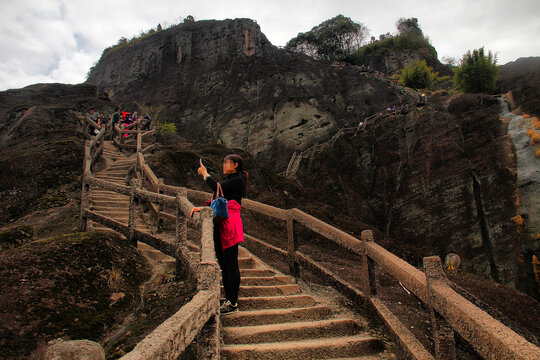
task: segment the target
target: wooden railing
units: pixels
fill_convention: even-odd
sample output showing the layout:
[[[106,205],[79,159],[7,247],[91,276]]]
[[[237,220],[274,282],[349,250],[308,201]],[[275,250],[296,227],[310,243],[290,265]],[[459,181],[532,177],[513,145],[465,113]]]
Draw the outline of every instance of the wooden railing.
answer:
[[[282,249],[245,233],[246,241],[244,245],[254,252],[270,253],[282,257],[288,262],[290,273],[296,277],[300,276],[300,267],[305,268],[355,301],[361,301],[369,309],[378,316],[408,358],[425,360],[432,359],[455,359],[454,331],[461,335],[484,359],[540,359],[540,349],[472,303],[456,292],[446,277],[439,257],[425,257],[423,272],[388,251],[373,241],[373,234],[371,230],[363,231],[360,240],[298,209],[286,210],[243,198],[242,208],[266,215],[286,222],[288,237],[288,249]],[[435,343],[435,357],[430,353],[401,321],[390,310],[377,295],[377,281],[375,273],[375,264],[399,281],[425,304],[430,311]],[[298,228],[299,224],[362,257],[362,261],[359,265],[363,274],[363,282],[359,284],[351,284],[298,250]],[[187,197],[195,203],[201,203],[210,199],[212,194],[200,191],[163,185],[160,187],[166,193],[185,191]]]
[[[204,331],[206,338],[204,353],[206,359],[219,359],[219,269],[214,252],[212,211],[207,207],[190,219],[189,213],[193,206],[184,194],[178,193],[173,196],[165,195],[143,189],[138,179],[132,179],[130,186],[121,185],[96,178],[92,173],[92,165],[103,146],[104,129],[91,141],[85,143],[85,154],[80,223],[80,231],[86,231],[88,220],[99,223],[124,235],[132,245],[136,246],[137,241],[141,241],[176,259],[178,269],[182,269],[197,282],[197,292],[190,302],[185,305],[175,314],[160,325],[121,359],[177,359],[188,345],[192,343],[196,336]],[[176,209],[175,220],[177,224],[174,241],[168,240],[137,230],[138,210],[140,201],[144,201]],[[89,194],[92,188],[116,192],[130,197],[129,208],[129,219],[127,225],[90,210]],[[187,244],[187,223],[188,219],[201,229],[200,251],[200,260],[198,264],[192,257]],[[153,131],[142,134],[138,132],[139,144],[135,147],[140,150],[138,155],[142,154],[142,137],[152,135]]]
[[[389,252],[373,241],[373,234],[371,230],[362,231],[361,240],[298,209],[286,210],[243,198],[242,208],[286,222],[287,232],[287,249],[282,249],[245,233],[246,241],[244,245],[254,252],[269,253],[286,259],[291,275],[301,276],[300,268],[304,268],[315,274],[355,301],[361,302],[381,320],[402,350],[406,357],[414,359],[455,359],[454,331],[458,333],[485,359],[540,359],[540,349],[454,291],[446,277],[439,257],[425,257],[423,272]],[[192,272],[196,272],[196,264],[191,260],[186,246],[187,214],[192,205],[189,199],[196,203],[203,203],[212,198],[210,193],[167,185],[155,175],[144,159],[142,141],[146,134],[137,133],[137,172],[144,185],[135,184],[130,187],[117,185],[96,179],[85,172],[85,183],[121,193],[153,204],[153,210],[161,221],[176,221],[176,244],[167,244],[151,235],[133,230],[136,226],[130,200],[130,224],[124,226],[81,207],[85,216],[126,234],[133,241],[135,237],[174,257]],[[171,347],[171,340],[163,339],[163,331],[178,322],[182,324],[175,327],[179,338],[185,335],[187,340],[182,342],[175,354],[179,353],[201,330],[204,323],[213,316],[217,320],[217,297],[219,293],[217,274],[218,270],[212,245],[212,226],[210,210],[206,207],[201,213],[202,231],[201,245],[202,253],[198,281],[200,289],[196,297],[137,346],[125,359],[136,359],[165,358],[154,355]],[[377,283],[375,265],[392,276],[418,297],[429,308],[435,342],[434,357],[389,309],[377,295]],[[349,283],[299,250],[298,228],[299,224],[359,256],[363,259],[359,264],[363,276],[360,284]],[[220,329],[210,331],[213,337],[210,354],[218,357],[216,334]],[[176,207],[176,215],[163,211],[159,206]],[[92,159],[91,143],[87,142],[87,155],[84,160]],[[83,184],[83,200],[85,192]]]

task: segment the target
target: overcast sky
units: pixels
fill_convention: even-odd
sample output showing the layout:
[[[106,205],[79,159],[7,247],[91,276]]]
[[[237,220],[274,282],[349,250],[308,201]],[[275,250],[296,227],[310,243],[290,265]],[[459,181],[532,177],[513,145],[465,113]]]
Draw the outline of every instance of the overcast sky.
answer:
[[[125,0],[0,0],[0,47],[3,55],[0,60],[0,90],[22,87],[39,82],[81,83],[85,81],[88,70],[99,58],[103,49],[116,43],[120,37],[130,38],[161,23],[164,27],[181,22],[189,14],[197,20],[247,17],[256,20],[267,37],[274,45],[285,45],[289,39],[336,15],[341,14],[366,25],[374,36],[388,32],[395,33],[395,21],[401,17],[417,17],[423,31],[431,40],[441,58],[445,56],[460,58],[467,50],[482,47],[497,53],[500,65],[521,57],[540,55],[540,0],[463,0],[445,1],[329,0],[269,0],[233,1]]]

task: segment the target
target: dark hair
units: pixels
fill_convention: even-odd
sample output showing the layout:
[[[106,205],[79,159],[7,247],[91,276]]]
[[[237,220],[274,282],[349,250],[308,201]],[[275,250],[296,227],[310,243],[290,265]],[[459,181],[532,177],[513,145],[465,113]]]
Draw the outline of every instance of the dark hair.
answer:
[[[225,161],[230,160],[238,165],[236,169],[237,173],[239,173],[242,178],[244,182],[244,192],[243,196],[245,197],[247,194],[247,189],[248,179],[249,175],[247,171],[244,170],[244,162],[241,156],[237,154],[231,154],[227,156],[224,158]]]
[[[118,105],[116,108],[115,106],[115,111],[119,111],[120,107]]]

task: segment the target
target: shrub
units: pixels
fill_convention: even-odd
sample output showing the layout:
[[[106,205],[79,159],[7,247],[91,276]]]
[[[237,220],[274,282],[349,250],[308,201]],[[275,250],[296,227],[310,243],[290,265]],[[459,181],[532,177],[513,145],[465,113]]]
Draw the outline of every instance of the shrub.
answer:
[[[177,132],[176,125],[173,123],[164,123],[158,125],[158,129],[159,133],[164,134],[174,134]]]
[[[456,86],[460,88],[467,93],[492,93],[495,91],[498,72],[498,68],[496,64],[497,60],[495,56],[489,51],[487,56],[485,55],[483,47],[479,49],[467,52],[462,58],[460,66],[455,69],[455,75],[454,79]]]
[[[404,84],[405,86],[416,89],[420,89],[429,88],[433,82],[437,77],[437,73],[434,73],[432,68],[428,66],[425,60],[419,60],[421,61],[416,61],[412,67],[407,66],[402,70],[400,78],[400,82]]]

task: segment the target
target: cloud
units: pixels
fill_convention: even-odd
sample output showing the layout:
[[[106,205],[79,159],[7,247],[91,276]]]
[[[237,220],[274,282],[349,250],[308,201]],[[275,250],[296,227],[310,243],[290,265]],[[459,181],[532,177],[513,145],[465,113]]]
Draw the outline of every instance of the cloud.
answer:
[[[115,44],[120,37],[130,38],[161,23],[164,27],[181,22],[188,15],[192,15],[197,19],[220,19],[246,17],[256,20],[267,37],[275,45],[283,45],[300,32],[306,32],[326,19],[342,14],[366,25],[374,36],[388,32],[395,32],[395,21],[401,17],[417,17],[424,33],[430,37],[440,56],[460,57],[468,50],[483,46],[499,54],[499,63],[503,64],[518,57],[540,55],[540,42],[536,41],[540,26],[536,18],[540,11],[540,3],[536,0],[469,1],[461,0],[429,2],[419,3],[412,0],[392,1],[342,0],[326,1],[322,0],[226,1],[184,1],[180,3],[176,0],[100,0],[90,1],[68,0],[1,0],[0,5],[0,45],[5,56],[0,59],[0,90],[25,86],[38,82],[54,82],[79,83],[84,81],[89,67],[100,58],[103,49]]]

